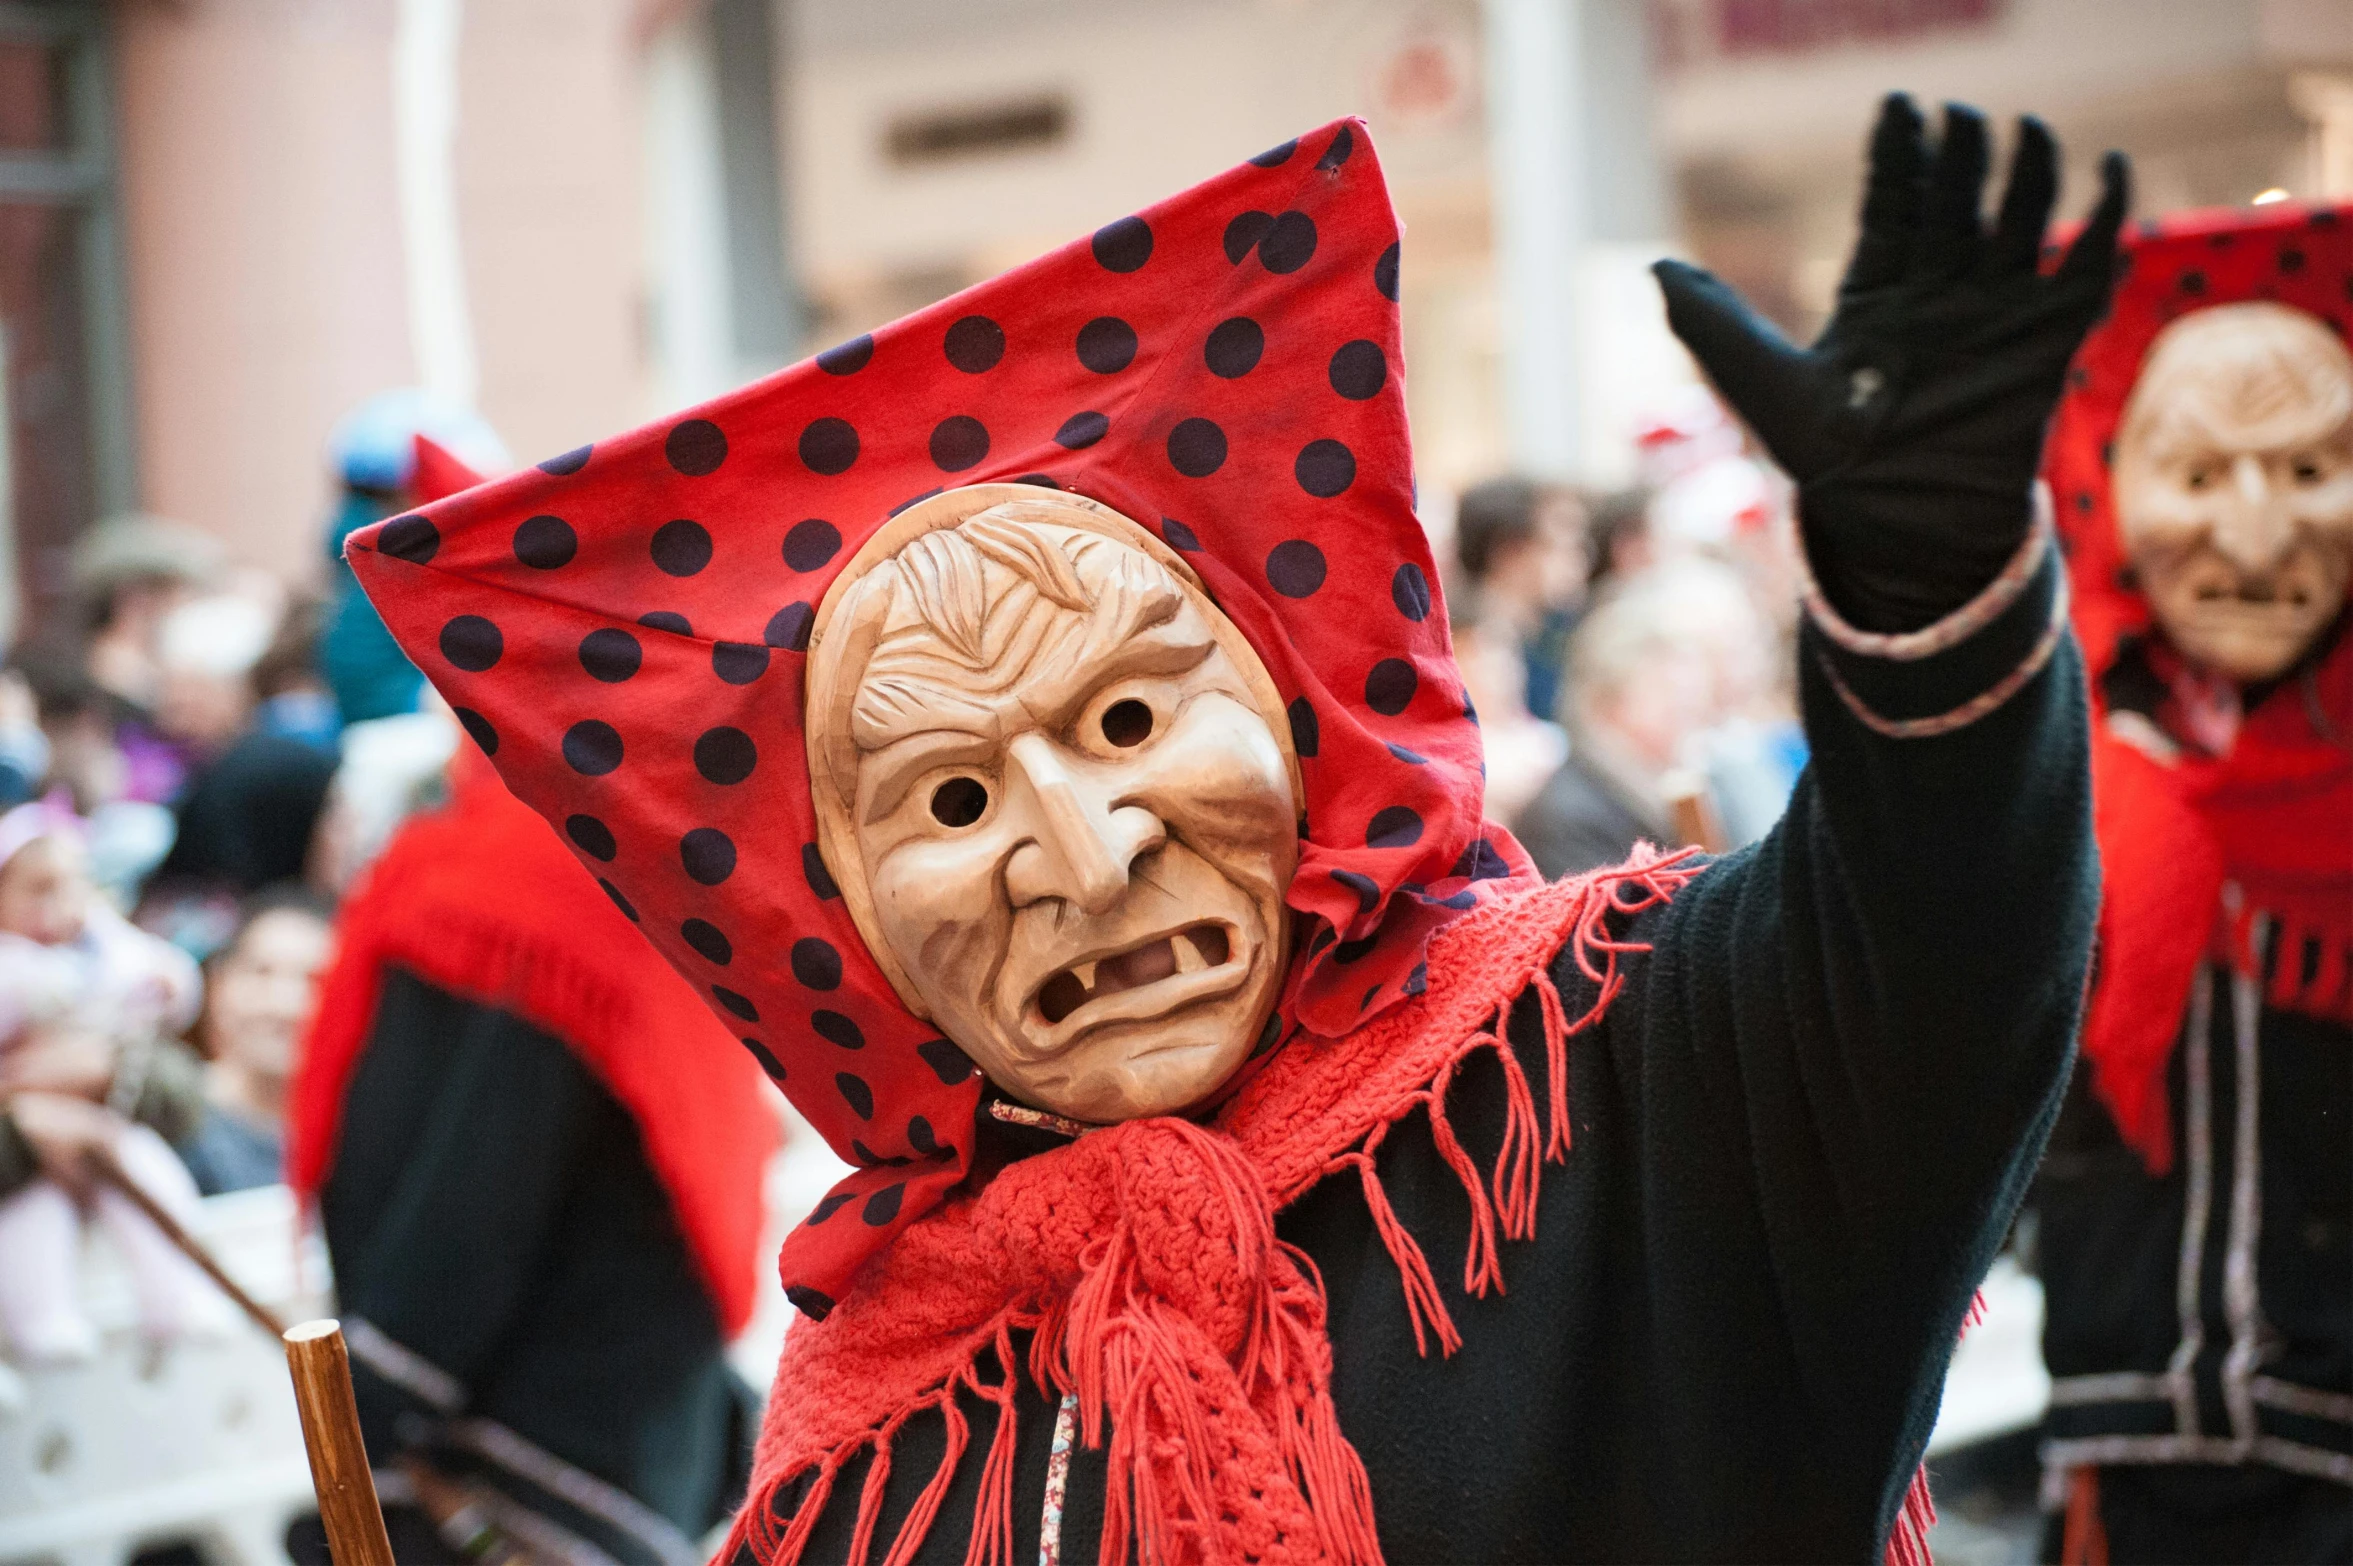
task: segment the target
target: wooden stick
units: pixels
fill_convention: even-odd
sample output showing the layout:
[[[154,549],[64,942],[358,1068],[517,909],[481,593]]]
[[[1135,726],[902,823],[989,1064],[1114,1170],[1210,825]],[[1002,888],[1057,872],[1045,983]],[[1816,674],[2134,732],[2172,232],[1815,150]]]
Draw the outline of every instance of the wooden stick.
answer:
[[[123,1195],[178,1249],[210,1278],[256,1325],[275,1338],[285,1335],[286,1323],[235,1281],[204,1245],[195,1239],[153,1196],[133,1181],[109,1152],[92,1149],[87,1162],[94,1178]]]
[[[317,1499],[331,1556],[337,1566],[395,1566],[359,1424],[345,1343],[338,1322],[329,1317],[300,1324],[283,1333]]]

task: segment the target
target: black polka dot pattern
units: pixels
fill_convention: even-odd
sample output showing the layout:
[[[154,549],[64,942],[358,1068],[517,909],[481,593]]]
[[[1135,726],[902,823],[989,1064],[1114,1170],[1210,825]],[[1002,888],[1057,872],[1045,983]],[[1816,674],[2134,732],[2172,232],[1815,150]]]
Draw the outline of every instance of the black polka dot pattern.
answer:
[[[824,862],[818,844],[804,844],[801,853],[801,862],[804,878],[811,892],[821,900],[832,900],[840,897],[839,889]]]
[[[1096,231],[1092,237],[1091,248],[1096,261],[1107,271],[1123,274],[1139,271],[1149,260],[1154,247],[1154,237],[1147,223],[1140,217],[1130,216],[1118,220]]]
[[[558,477],[570,476],[577,473],[586,467],[593,452],[593,445],[584,445],[542,461],[536,465],[541,472]]]
[[[728,938],[716,925],[698,918],[688,918],[681,926],[681,939],[696,953],[715,966],[729,966],[732,961],[732,945]]]
[[[796,941],[790,951],[790,967],[797,981],[812,990],[829,991],[839,987],[843,971],[841,955],[829,942],[817,937],[805,937]]]
[[[871,1120],[874,1106],[871,1089],[864,1079],[851,1072],[839,1072],[835,1078],[837,1089],[851,1109],[860,1119]]]
[[[602,683],[612,684],[624,682],[638,673],[642,663],[642,648],[636,637],[617,628],[603,627],[588,633],[578,645],[578,659],[583,670],[592,678]]]
[[[585,776],[604,776],[616,770],[623,760],[624,748],[621,736],[612,726],[600,720],[583,720],[568,727],[561,743],[562,754],[570,768]]]
[[[676,424],[665,439],[665,455],[671,467],[682,475],[692,477],[705,476],[718,470],[726,459],[728,448],[725,436],[717,425],[708,420],[692,419]]]
[[[574,560],[578,545],[576,533],[562,518],[551,515],[535,515],[518,525],[513,535],[512,546],[515,557],[524,565],[535,570],[546,571],[560,569]]]
[[[745,1036],[741,1042],[754,1056],[769,1077],[780,1084],[788,1079],[788,1070],[762,1040]]]
[[[1357,401],[1369,400],[1378,395],[1386,383],[1387,371],[1385,356],[1377,344],[1364,338],[1345,343],[1333,354],[1328,367],[1328,379],[1332,389],[1344,398]]]
[[[1295,152],[1299,143],[1294,137],[1247,160],[1253,165],[1260,168],[1276,168],[1288,161]]]
[[[763,642],[769,647],[796,652],[805,652],[813,625],[815,609],[807,603],[797,602],[785,606],[772,616],[763,631]]]
[[[1299,600],[1311,596],[1322,587],[1327,577],[1327,560],[1319,546],[1305,540],[1293,539],[1276,545],[1269,555],[1266,564],[1266,575],[1270,585],[1285,597]]]
[[[932,462],[944,472],[960,472],[977,465],[987,456],[990,446],[989,433],[981,421],[968,415],[955,415],[942,420],[933,430],[928,444]]]
[[[486,756],[495,757],[499,748],[500,738],[493,724],[480,713],[464,706],[455,706],[452,711],[462,728]]]
[[[1114,374],[1127,368],[1138,352],[1138,337],[1132,326],[1118,317],[1102,316],[1091,320],[1081,327],[1075,342],[1075,352],[1083,367],[1096,374]]]
[[[447,621],[439,634],[438,643],[441,654],[451,665],[466,672],[479,673],[489,670],[498,663],[504,652],[504,638],[498,627],[486,618],[474,615],[460,615]]]
[[[1418,676],[1412,664],[1403,659],[1387,658],[1376,662],[1366,677],[1364,694],[1366,705],[1375,712],[1385,716],[1396,716],[1404,712],[1418,690]]]
[[[719,641],[712,644],[711,660],[713,671],[721,680],[732,685],[745,685],[753,682],[766,672],[770,659],[770,650],[765,644]]]
[[[423,516],[408,515],[395,518],[384,524],[377,536],[376,546],[382,554],[418,565],[428,564],[438,552],[441,540],[438,528]]]
[[[1374,269],[1374,283],[1378,292],[1393,303],[1399,299],[1401,245],[1393,241],[1376,261]]]
[[[874,353],[874,341],[871,335],[863,334],[815,355],[815,363],[827,374],[837,376],[852,375],[866,367]]]
[[[691,623],[684,615],[668,611],[653,611],[640,616],[638,624],[643,627],[683,636],[692,635]]]
[[[1058,429],[1053,438],[1058,445],[1071,450],[1085,449],[1102,440],[1109,430],[1109,418],[1099,411],[1085,411],[1071,416]]]
[[[868,1197],[861,1211],[862,1221],[870,1227],[878,1228],[887,1226],[897,1218],[902,1204],[905,1188],[904,1181],[890,1185]]]
[[[1393,758],[1409,765],[1426,765],[1428,758],[1406,747],[1393,743],[1389,743],[1385,746]]]
[[[1400,614],[1417,623],[1425,620],[1433,607],[1433,596],[1428,579],[1416,563],[1406,562],[1398,567],[1392,578],[1391,589],[1392,601]]]
[[[1489,839],[1480,837],[1467,847],[1459,857],[1451,872],[1452,877],[1476,880],[1497,879],[1509,876],[1509,866]]]
[[[1190,478],[1202,478],[1214,473],[1226,462],[1228,446],[1223,430],[1207,418],[1191,417],[1182,420],[1172,428],[1166,443],[1167,455],[1172,466],[1181,474]]]
[[[807,572],[819,569],[831,561],[843,545],[841,534],[833,524],[822,519],[811,518],[795,523],[785,536],[782,547],[783,557],[787,565],[796,572]]]
[[[978,1068],[961,1049],[945,1038],[935,1038],[917,1046],[917,1053],[944,1085],[958,1085],[978,1074]]]
[[[616,857],[618,850],[616,839],[607,825],[596,817],[585,814],[572,814],[564,821],[564,832],[571,842],[584,853],[601,862],[609,863]]]
[[[639,914],[627,898],[610,881],[600,877],[597,884],[606,894],[616,908],[631,922],[639,922]]]
[[[1421,815],[1407,807],[1399,805],[1383,808],[1373,816],[1367,827],[1366,847],[1378,849],[1410,847],[1419,841],[1425,827]]]
[[[1335,439],[1326,438],[1312,441],[1300,451],[1294,465],[1294,475],[1301,488],[1316,498],[1332,498],[1346,491],[1354,481],[1356,474],[1355,458],[1347,446]]]
[[[839,1012],[827,1009],[818,1009],[811,1014],[811,1028],[823,1039],[843,1049],[862,1050],[866,1042],[863,1032],[853,1019]]]
[[[1320,742],[1320,729],[1315,709],[1303,695],[1293,699],[1287,706],[1286,711],[1295,753],[1303,759],[1312,759],[1317,755]]]
[[[665,523],[655,530],[649,544],[649,552],[656,567],[669,576],[682,578],[696,575],[709,564],[713,550],[711,535],[701,524],[687,519],[677,519]]]
[[[757,749],[753,738],[739,727],[723,725],[705,730],[694,743],[693,758],[697,771],[708,782],[725,786],[739,784],[752,775],[757,763]]]
[[[746,1022],[758,1022],[760,1015],[756,1005],[747,997],[733,990],[715,984],[710,988],[713,996],[729,1013]]]
[[[1343,125],[1337,132],[1322,157],[1318,159],[1315,166],[1318,171],[1329,173],[1337,172],[1347,161],[1354,149],[1354,136],[1350,127]]]
[[[690,830],[681,838],[679,846],[680,860],[688,876],[702,886],[715,886],[724,882],[735,872],[737,853],[734,843],[725,833],[715,828],[703,827]]]
[[[1267,271],[1280,275],[1287,275],[1298,271],[1309,263],[1316,251],[1318,240],[1316,225],[1306,214],[1294,210],[1285,212],[1274,218],[1257,246],[1260,261]]]
[[[910,1117],[906,1133],[909,1144],[928,1160],[952,1156],[953,1149],[939,1142],[928,1120],[922,1114]]]
[[[984,316],[968,315],[954,322],[947,330],[943,346],[946,358],[952,366],[963,373],[977,375],[992,369],[1003,359],[1006,349],[1006,335],[998,323]]]
[[[1262,211],[1250,210],[1238,214],[1229,221],[1224,231],[1222,246],[1229,262],[1237,265],[1255,251],[1274,221],[1273,215]]]
[[[1224,379],[1235,379],[1247,374],[1260,362],[1265,346],[1264,331],[1256,321],[1248,317],[1233,317],[1219,323],[1209,334],[1204,345],[1204,363],[1212,373]]]
[[[834,417],[821,417],[807,424],[799,438],[797,449],[801,462],[814,474],[833,476],[846,472],[856,461],[861,447],[857,433],[845,420]]]
[[[1358,899],[1359,913],[1368,913],[1379,904],[1382,889],[1372,878],[1353,871],[1342,869],[1335,869],[1330,872],[1333,879],[1345,887]]]
[[[1198,552],[1202,547],[1201,540],[1188,525],[1173,518],[1162,518],[1162,531],[1164,539],[1172,548],[1182,552]]]

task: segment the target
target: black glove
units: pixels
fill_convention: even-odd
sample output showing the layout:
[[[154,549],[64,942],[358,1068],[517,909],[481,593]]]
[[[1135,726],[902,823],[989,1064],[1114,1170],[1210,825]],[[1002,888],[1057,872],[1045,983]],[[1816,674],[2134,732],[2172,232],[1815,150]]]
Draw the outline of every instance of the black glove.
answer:
[[[2104,312],[2115,274],[2116,237],[2127,206],[2128,168],[2121,153],[2106,154],[2100,203],[2053,276],[2037,267],[2057,184],[2057,146],[2041,121],[2024,117],[1999,218],[1989,234],[1978,210],[1989,158],[1984,119],[1966,106],[1947,105],[1943,138],[1931,158],[1918,109],[1900,93],[1886,99],[1873,135],[1860,235],[1829,324],[1811,349],[1798,349],[1712,274],[1671,260],[1656,264],[1671,327],[1799,488],[1799,517],[1815,573],[1833,607],[1864,630],[1902,631],[1921,628],[1969,601],[2000,569],[2023,540],[2043,436],[2079,341]]]

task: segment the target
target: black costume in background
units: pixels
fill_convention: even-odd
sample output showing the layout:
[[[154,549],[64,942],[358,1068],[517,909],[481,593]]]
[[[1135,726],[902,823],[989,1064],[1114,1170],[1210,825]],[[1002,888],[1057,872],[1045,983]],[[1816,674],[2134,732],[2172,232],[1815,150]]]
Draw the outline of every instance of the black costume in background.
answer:
[[[1328,1180],[1279,1217],[1279,1234],[1311,1255],[1328,1286],[1338,1415],[1368,1471],[1389,1562],[1875,1561],[1934,1422],[1954,1336],[2031,1175],[2067,1076],[2097,898],[2081,666],[2070,641],[2015,697],[1979,721],[1943,737],[1892,741],[1862,726],[1824,683],[1820,655],[1889,717],[1945,712],[2015,669],[2049,620],[2060,573],[2054,551],[2018,602],[1960,646],[1918,662],[1878,664],[1805,631],[1801,680],[1813,759],[1781,824],[1757,845],[1720,861],[1626,931],[1651,945],[1598,1028],[1570,1041],[1573,1151],[1545,1174],[1535,1241],[1503,1246],[1506,1295],[1473,1301],[1458,1287],[1469,1218],[1459,1184],[1416,1115],[1384,1143],[1378,1172],[1400,1218],[1429,1254],[1464,1342],[1451,1360],[1418,1355],[1393,1265],[1352,1179]],[[1018,1418],[1014,1556],[1034,1559],[1054,1406],[1025,1381]],[[917,1560],[962,1562],[995,1408],[966,1397],[971,1442]],[[943,1421],[927,1412],[899,1435],[876,1538],[889,1540],[942,1454]],[[1476,1060],[1454,1088],[1452,1121],[1476,1160],[1492,1157],[1503,1127],[1501,1069]],[[1061,1535],[1065,1562],[1092,1560],[1103,1503],[1104,1453],[1075,1449]],[[806,1560],[844,1560],[869,1456],[838,1476]],[[1523,996],[1511,1033],[1530,1072],[1544,1069],[1536,1000]],[[1552,972],[1572,1017],[1592,1003],[1593,986],[1564,958]]]
[[[508,1014],[466,1001],[393,969],[346,1096],[338,1154],[319,1196],[368,1448],[380,1471],[409,1449],[424,1451],[445,1471],[479,1479],[575,1536],[575,1543],[540,1542],[533,1518],[505,1510],[492,1518],[545,1560],[699,1563],[697,1539],[732,1514],[747,1478],[753,1413],[750,1391],[726,1365],[720,1321],[630,1116],[565,1043]],[[401,1562],[459,1559],[410,1511]],[[362,1360],[363,1340],[415,1360],[407,1375],[389,1375]]]

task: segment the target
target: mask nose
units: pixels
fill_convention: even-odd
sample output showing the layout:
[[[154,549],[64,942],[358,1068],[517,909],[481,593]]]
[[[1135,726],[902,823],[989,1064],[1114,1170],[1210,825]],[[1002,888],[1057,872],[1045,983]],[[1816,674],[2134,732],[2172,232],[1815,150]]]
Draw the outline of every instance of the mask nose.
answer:
[[[2232,460],[2229,497],[2212,535],[2215,548],[2244,573],[2261,574],[2276,568],[2287,551],[2294,533],[2285,495],[2259,457],[2246,453]]]
[[[1008,746],[1008,777],[1017,783],[1015,803],[1029,814],[1030,839],[1009,858],[1006,875],[1010,901],[1017,907],[1056,897],[1093,914],[1108,910],[1127,889],[1133,860],[1165,842],[1164,826],[1153,812],[1135,805],[1114,806],[1074,771],[1058,748],[1042,735],[1027,733]]]

